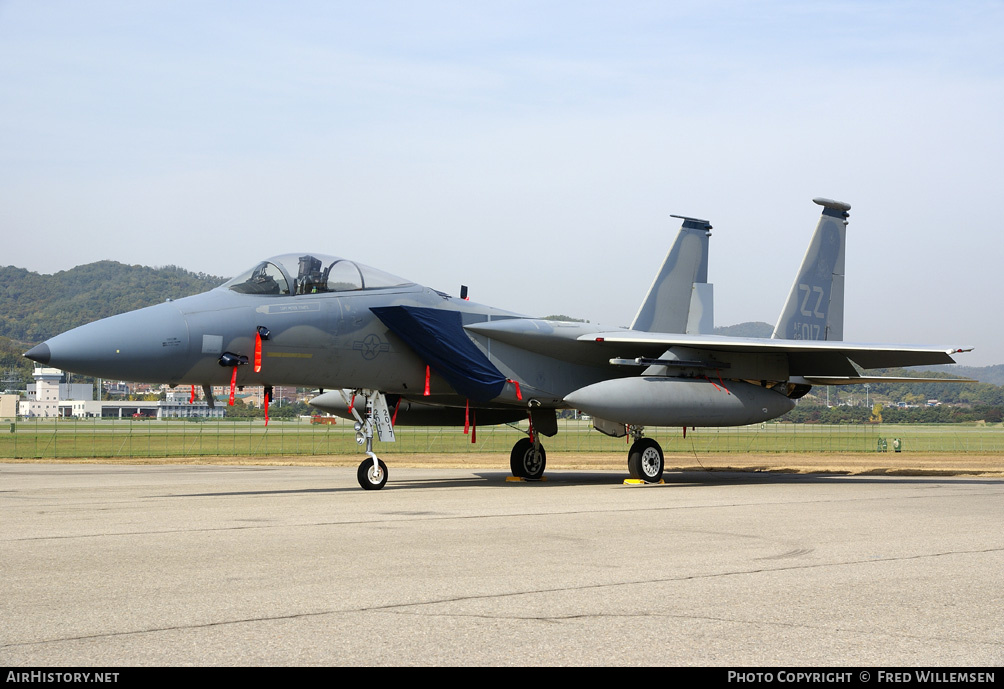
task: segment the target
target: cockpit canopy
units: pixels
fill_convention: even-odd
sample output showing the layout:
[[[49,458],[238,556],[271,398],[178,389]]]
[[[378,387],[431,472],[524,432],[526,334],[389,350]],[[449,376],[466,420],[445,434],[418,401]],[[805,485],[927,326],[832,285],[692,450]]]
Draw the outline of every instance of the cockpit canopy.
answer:
[[[266,259],[248,271],[228,281],[222,286],[238,293],[268,295],[291,295],[368,290],[411,285],[411,282],[365,265],[342,258],[320,254],[287,254]]]

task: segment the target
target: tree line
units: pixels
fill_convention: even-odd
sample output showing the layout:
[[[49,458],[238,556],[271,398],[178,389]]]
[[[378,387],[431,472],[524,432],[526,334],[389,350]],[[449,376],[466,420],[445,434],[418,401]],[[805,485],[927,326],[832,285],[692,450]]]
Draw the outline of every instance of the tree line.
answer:
[[[88,322],[162,302],[207,291],[223,283],[226,278],[191,272],[173,265],[158,268],[123,264],[113,261],[100,261],[53,274],[41,274],[12,266],[0,267],[0,336],[28,344],[34,344]]]
[[[892,423],[900,424],[917,423],[921,424],[975,422],[1000,423],[1004,420],[1004,405],[939,406],[907,408],[887,407],[880,403],[870,406],[840,406],[826,407],[825,405],[801,403],[792,410],[780,418],[780,422],[802,423],[839,424]]]

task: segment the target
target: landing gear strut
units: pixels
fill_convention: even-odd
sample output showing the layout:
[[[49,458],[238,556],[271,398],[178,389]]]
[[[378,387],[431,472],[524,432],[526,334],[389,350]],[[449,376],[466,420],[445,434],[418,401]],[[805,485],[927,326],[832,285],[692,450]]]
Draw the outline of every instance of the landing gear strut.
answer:
[[[629,451],[628,464],[629,472],[632,478],[642,480],[648,483],[658,483],[662,478],[664,470],[664,455],[661,447],[654,439],[642,437],[643,427],[632,427],[631,433],[635,440]]]
[[[532,399],[528,401],[529,415],[529,425],[528,436],[517,441],[512,449],[510,457],[510,468],[514,477],[532,480],[538,480],[542,478],[546,467],[546,453],[540,439],[541,434],[551,436],[557,433],[557,426],[556,415],[553,409],[542,410],[540,401]]]

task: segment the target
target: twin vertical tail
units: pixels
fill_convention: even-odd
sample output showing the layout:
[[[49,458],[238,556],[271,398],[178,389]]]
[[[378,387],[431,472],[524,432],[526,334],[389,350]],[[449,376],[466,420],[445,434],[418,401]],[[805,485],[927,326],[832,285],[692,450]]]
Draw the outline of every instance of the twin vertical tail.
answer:
[[[683,224],[674,243],[631,325],[631,329],[648,332],[702,334],[712,333],[713,327],[713,286],[707,282],[709,246],[712,226],[705,220],[673,215],[683,220]]]
[[[845,243],[849,204],[816,197],[813,202],[823,207],[822,214],[786,302],[772,334],[773,339],[842,341],[843,336]]]
[[[813,202],[823,207],[822,214],[772,335],[774,339],[842,341],[843,337],[845,242],[849,204],[816,197]],[[709,241],[712,227],[706,220],[672,215],[683,220],[683,225],[631,326],[632,330],[665,333],[707,334],[713,332],[713,287],[708,281]]]

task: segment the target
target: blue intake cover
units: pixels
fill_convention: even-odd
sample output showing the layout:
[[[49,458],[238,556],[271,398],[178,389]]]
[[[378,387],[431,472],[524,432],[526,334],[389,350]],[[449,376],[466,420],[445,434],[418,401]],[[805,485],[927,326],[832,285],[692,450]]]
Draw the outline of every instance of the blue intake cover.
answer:
[[[506,385],[506,378],[477,347],[463,328],[460,312],[428,308],[403,306],[371,307],[372,312],[395,334],[407,343],[431,368],[448,381],[458,393],[475,402],[486,402],[498,396]]]

